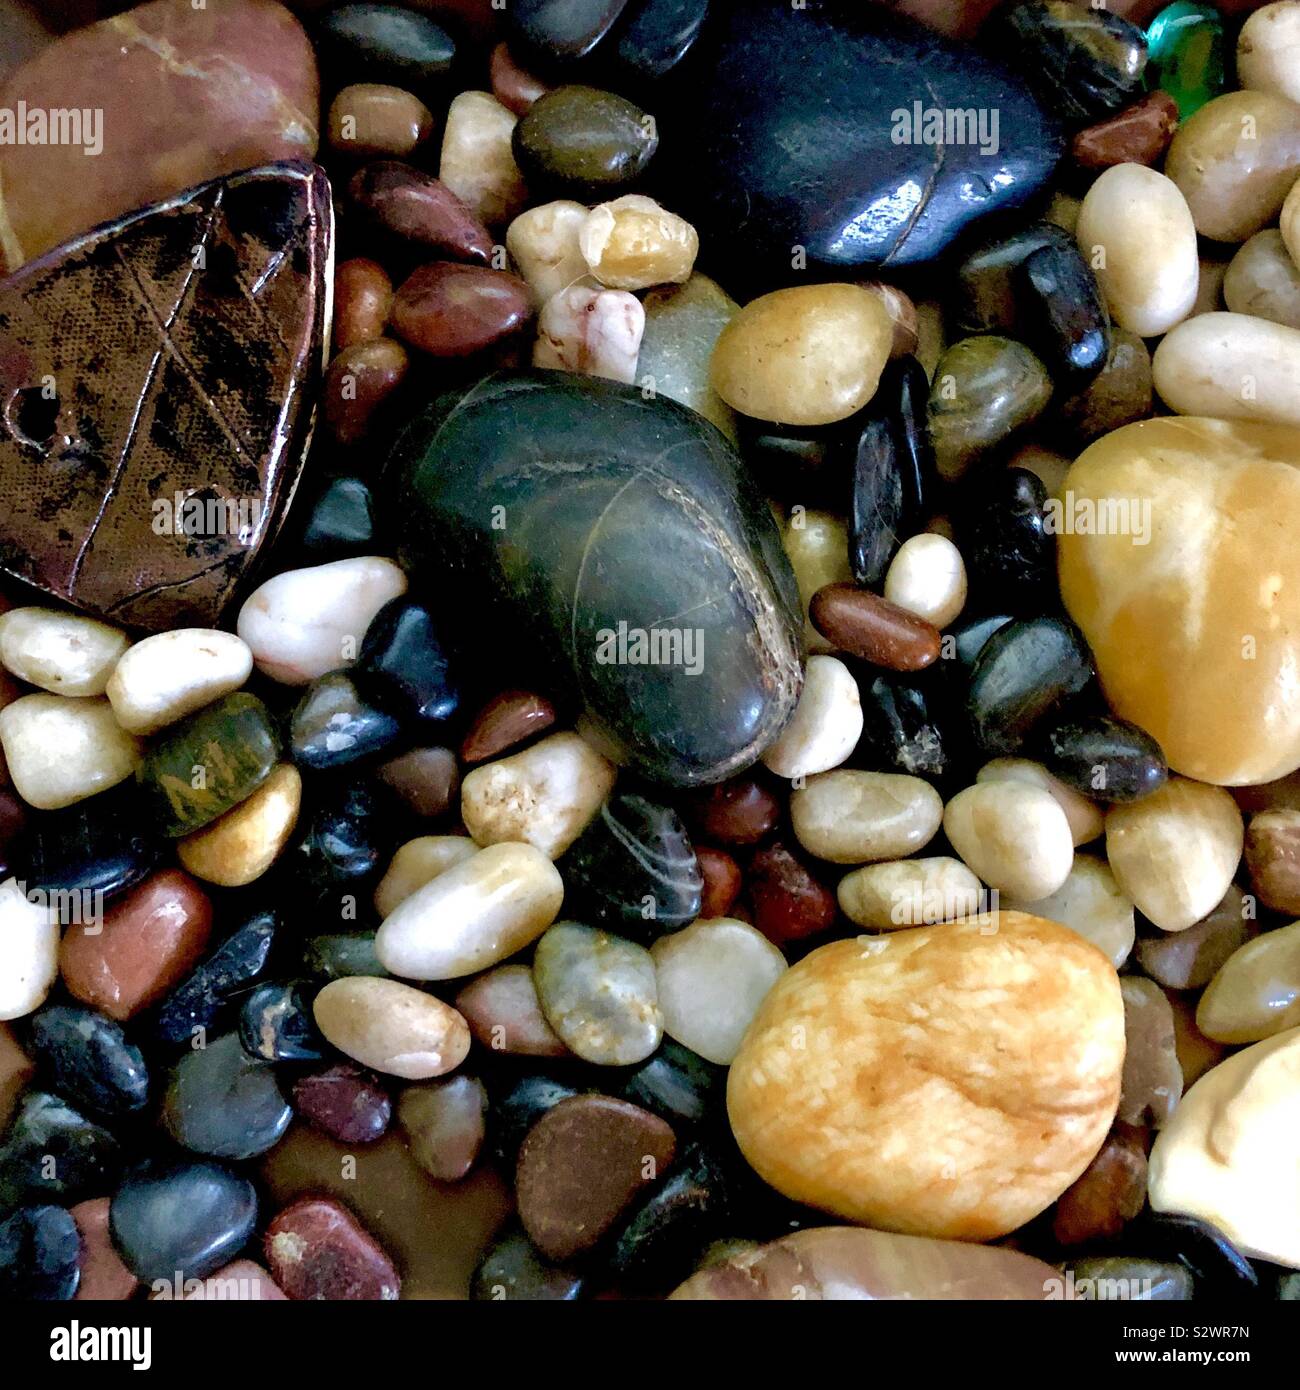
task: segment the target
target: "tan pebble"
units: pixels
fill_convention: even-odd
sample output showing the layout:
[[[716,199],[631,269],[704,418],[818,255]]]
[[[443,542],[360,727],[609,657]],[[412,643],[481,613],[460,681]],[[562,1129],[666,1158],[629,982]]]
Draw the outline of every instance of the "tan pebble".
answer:
[[[543,305],[558,293],[584,279],[589,273],[579,245],[579,235],[588,215],[586,207],[574,201],[558,200],[527,209],[512,220],[506,232],[506,247],[521,276],[527,281],[539,305]]]
[[[1279,230],[1270,228],[1258,233],[1245,242],[1229,265],[1223,281],[1224,300],[1230,311],[1263,319],[1300,330],[1300,272],[1287,249]]]
[[[479,848],[470,837],[460,835],[420,836],[401,845],[394,854],[384,875],[375,889],[374,905],[381,918],[389,916],[403,901],[442,873],[476,854]]]
[[[1293,0],[1280,0],[1280,3],[1265,4],[1248,17],[1240,32],[1237,47],[1237,78],[1240,87],[1269,92],[1300,103],[1300,5]]]
[[[129,638],[119,630],[85,616],[37,607],[18,607],[0,615],[0,663],[15,676],[52,693],[78,697],[102,695],[117,662],[129,645]]]
[[[1128,959],[1135,941],[1135,918],[1133,905],[1121,891],[1104,859],[1089,855],[1076,854],[1066,881],[1056,892],[1031,904],[1007,899],[1001,904],[1008,909],[1027,911],[1069,927],[1098,947],[1117,969]]]
[[[328,142],[337,151],[355,158],[379,157],[404,158],[428,137],[433,127],[433,115],[416,96],[403,89],[382,84],[360,83],[340,89],[328,112]]]
[[[842,769],[809,778],[805,787],[791,792],[790,812],[793,829],[802,846],[817,857],[836,863],[854,864],[899,858],[923,850],[938,830],[943,818],[943,802],[929,782],[909,775]]]
[[[297,822],[301,799],[302,782],[296,767],[281,763],[250,796],[206,827],[177,841],[177,853],[183,867],[198,879],[231,889],[250,884],[265,874],[285,848]]]
[[[807,650],[811,653],[831,653],[834,645],[817,630],[811,619],[811,603],[817,592],[829,584],[852,582],[847,524],[845,519],[827,511],[800,508],[792,512],[788,522],[781,518],[783,547],[794,571],[805,616],[805,635]]]
[[[1217,1041],[1232,1044],[1257,1042],[1300,1024],[1300,921],[1265,932],[1239,947],[1224,963],[1201,996],[1195,1019],[1202,1034]]]
[[[32,901],[16,878],[10,877],[0,884],[0,1020],[12,1020],[28,1016],[44,1002],[58,975],[60,928],[57,914],[49,904],[40,900]]]
[[[1217,312],[1199,315],[1177,326],[1163,338],[1152,359],[1153,382],[1161,399],[1177,414],[1295,426],[1300,425],[1300,329],[1239,313]]]
[[[943,826],[952,847],[973,872],[987,884],[1017,900],[1031,904],[1056,892],[1066,883],[1074,859],[1073,840],[1065,813],[1052,795],[1041,788],[1016,781],[980,782],[957,793],[944,809]]]
[[[112,672],[105,691],[120,727],[137,736],[153,733],[242,686],[250,675],[254,661],[249,647],[239,636],[213,629],[187,628],[152,635],[128,648]]]
[[[1158,984],[1138,976],[1125,976],[1120,980],[1125,1012],[1126,1048],[1121,1095],[1116,1117],[1125,1124],[1163,1126],[1178,1105],[1182,1092],[1182,1071],[1177,1055],[1175,1025],[1169,999]]]
[[[134,772],[144,752],[140,741],[120,728],[105,698],[72,698],[49,694],[32,694],[19,699],[0,710],[0,742],[14,786],[28,804],[41,810],[56,810],[118,785]]]
[[[454,1070],[467,1056],[471,1040],[467,1024],[456,1010],[432,996],[402,982],[375,977],[356,976],[330,982],[317,995],[313,1006],[314,1020],[327,1041],[354,1060],[374,1070],[410,1080],[433,1078]]]
[[[513,155],[512,138],[517,117],[487,92],[463,91],[452,99],[446,118],[438,175],[440,181],[462,200],[481,221],[491,226],[508,222],[522,210],[527,200],[527,190]]]
[[[974,915],[983,909],[983,888],[976,876],[961,861],[945,855],[926,858],[906,859],[870,864],[848,873],[836,888],[840,908],[858,926],[879,930],[935,924]]]
[[[537,321],[537,335],[532,356],[534,367],[574,372],[630,384],[636,379],[639,351],[645,323],[644,308],[634,295],[621,290],[603,289],[581,282],[558,292],[543,306]]]
[[[699,238],[692,224],[642,194],[629,194],[594,207],[587,214],[578,236],[579,251],[589,272],[606,287],[623,290],[640,290],[663,284],[682,283],[690,276],[699,247]]]
[[[1263,905],[1272,910],[1292,915],[1300,914],[1300,810],[1282,809],[1262,812],[1252,817],[1246,831],[1245,854],[1251,885]]]
[[[1038,786],[1051,793],[1066,814],[1075,847],[1081,846],[1099,838],[1104,830],[1104,816],[1100,807],[1058,779],[1043,765],[1028,759],[1007,757],[994,759],[984,765],[976,775],[976,782],[1012,780]]]

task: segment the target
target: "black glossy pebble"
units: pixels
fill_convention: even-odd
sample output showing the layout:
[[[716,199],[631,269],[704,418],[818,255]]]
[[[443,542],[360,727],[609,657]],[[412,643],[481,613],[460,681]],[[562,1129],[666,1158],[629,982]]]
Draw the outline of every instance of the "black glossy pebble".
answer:
[[[33,1205],[20,1208],[0,1223],[0,1302],[65,1301],[74,1298],[80,1277],[81,1240],[75,1221],[67,1210],[54,1205]]]
[[[1031,615],[1059,606],[1056,573],[1054,536],[1047,530],[1047,490],[1041,479],[1027,469],[1011,467],[980,476],[960,523],[959,542],[966,565],[972,605],[978,608]]]
[[[506,11],[510,46],[525,65],[543,73],[568,70],[592,54],[620,18],[628,0],[511,0]]]
[[[43,1090],[29,1090],[24,1096],[0,1147],[0,1215],[24,1204],[54,1202],[65,1206],[113,1190],[123,1165],[118,1139],[59,1097]]]
[[[858,680],[864,719],[862,735],[850,760],[850,765],[872,771],[907,774],[934,780],[943,779],[949,768],[948,745],[939,701],[931,699],[932,682],[883,673]]]
[[[97,1010],[73,1003],[46,1006],[33,1017],[31,1025],[31,1049],[54,1089],[88,1114],[110,1124],[141,1112],[149,1099],[149,1072],[141,1050],[129,1041],[122,1026]]]
[[[1043,246],[1027,258],[1016,279],[1025,306],[1022,315],[1025,342],[1034,349],[1052,373],[1058,391],[1068,394],[1084,389],[1106,366],[1113,342],[1109,315],[1095,276],[1075,244]]]
[[[544,1262],[523,1231],[513,1230],[497,1238],[486,1250],[471,1279],[470,1298],[474,1301],[572,1301],[582,1296],[584,1278],[579,1272]]]
[[[375,553],[376,519],[374,497],[368,484],[361,477],[341,476],[330,480],[311,503],[298,542],[303,564],[314,565],[351,557]]]
[[[362,696],[351,673],[339,671],[319,677],[308,686],[291,717],[289,743],[292,760],[302,768],[319,771],[342,767],[362,759],[375,756],[394,746],[401,737],[401,726],[395,717],[379,709]]]
[[[143,830],[148,821],[135,785],[130,783],[88,798],[62,810],[29,814],[25,839],[26,873],[20,877],[28,891],[101,893],[108,900],[141,882],[160,862],[163,847],[157,838]]]
[[[1064,618],[1036,617],[1016,620],[995,632],[980,652],[972,672],[967,699],[967,714],[979,749],[986,758],[1014,755],[1043,721],[1061,714],[1069,702],[1089,685],[1094,675],[1093,658],[1080,632]]]
[[[1136,724],[1106,715],[1089,715],[1055,724],[1044,736],[1045,762],[1058,778],[1090,798],[1106,803],[1134,802],[1159,789],[1167,781],[1168,767],[1159,743]]]
[[[599,54],[610,66],[612,87],[618,91],[625,85],[651,84],[667,76],[685,58],[699,38],[708,14],[710,0],[631,0]]]
[[[1251,1263],[1221,1231],[1199,1218],[1184,1215],[1147,1213],[1141,1220],[1128,1227],[1125,1234],[1128,1246],[1148,1257],[1178,1260],[1191,1272],[1195,1284],[1193,1297],[1199,1301],[1222,1303],[1253,1300],[1261,1296],[1260,1281]]]
[[[425,97],[437,91],[453,64],[456,46],[448,32],[428,16],[396,4],[350,3],[331,9],[317,21],[315,28],[316,51],[326,83],[336,86],[363,82],[396,85]]]
[[[366,631],[358,663],[351,673],[360,693],[403,722],[416,721],[427,725],[449,720],[456,712],[460,701],[459,687],[439,629],[430,608],[401,596],[384,605]]]
[[[232,1032],[218,1037],[185,1055],[172,1071],[163,1106],[163,1122],[168,1132],[185,1150],[211,1157],[240,1160],[253,1157],[269,1149],[282,1137],[293,1115],[271,1065],[250,1057],[241,1044],[239,1033]]]
[[[257,1220],[258,1202],[252,1182],[225,1167],[208,1161],[168,1163],[156,1160],[130,1172],[112,1197],[110,1208],[110,1232],[114,1245],[131,1271],[143,1281],[203,1278],[234,1258],[251,1237]]]
[[[391,847],[394,834],[385,817],[385,799],[369,781],[322,787],[300,826],[296,845],[286,859],[286,892],[326,912],[322,925],[333,919],[344,924],[357,921],[357,908],[373,879],[377,876]]]
[[[171,1045],[190,1045],[201,1034],[212,1034],[222,1025],[233,1008],[233,1000],[258,980],[266,970],[280,920],[273,910],[265,909],[256,912],[245,921],[162,1002],[152,1023],[152,1035],[161,1042]]]
[[[316,1027],[312,1012],[314,989],[303,981],[267,982],[254,989],[244,1002],[240,1012],[239,1034],[242,1047],[251,1057],[266,1062],[307,1061],[320,1059],[328,1048]]]
[[[726,1080],[726,1068],[710,1063],[693,1051],[666,1037],[659,1049],[633,1071],[617,1092],[620,1097],[652,1112],[676,1127],[682,1124],[699,1124],[721,1114]]]
[[[646,943],[686,925],[699,915],[704,880],[685,827],[676,810],[634,793],[614,793],[558,863],[569,905],[566,912],[591,925]]]

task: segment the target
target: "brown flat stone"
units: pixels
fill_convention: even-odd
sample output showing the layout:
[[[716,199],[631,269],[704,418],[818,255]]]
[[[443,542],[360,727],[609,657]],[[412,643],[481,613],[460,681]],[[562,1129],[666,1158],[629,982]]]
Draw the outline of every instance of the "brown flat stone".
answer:
[[[365,257],[354,257],[338,265],[335,273],[333,339],[336,351],[379,339],[383,334],[391,307],[393,288],[387,272],[377,262]]]
[[[925,620],[876,594],[850,583],[837,582],[824,586],[815,593],[810,603],[810,616],[816,629],[840,651],[889,669],[900,671],[918,671],[930,666],[939,656],[942,638],[939,629]]]
[[[459,788],[460,777],[455,756],[448,748],[430,747],[411,750],[383,764],[379,769],[380,776],[415,814],[430,818],[441,815],[448,810]]]
[[[519,1055],[549,1057],[569,1056],[569,1050],[547,1022],[539,1002],[531,968],[520,963],[497,966],[477,977],[456,995],[455,1006],[465,1018],[476,1041],[491,1051]]]
[[[460,752],[461,759],[467,763],[477,763],[496,757],[551,728],[556,721],[556,711],[550,702],[540,695],[520,690],[508,690],[493,697],[477,714],[462,742]]]
[[[179,870],[169,869],[153,875],[105,913],[99,932],[76,925],[65,931],[60,950],[60,970],[65,986],[74,997],[101,1010],[116,1021],[128,1020],[169,993],[197,964],[205,953],[212,927],[212,903],[194,880]]]
[[[69,1209],[81,1237],[80,1277],[75,1299],[79,1301],[122,1301],[132,1297],[139,1282],[118,1255],[111,1242],[108,1226],[110,1198],[104,1197],[81,1202]]]
[[[1080,131],[1073,139],[1071,151],[1075,163],[1086,170],[1102,170],[1123,163],[1134,163],[1153,166],[1168,147],[1179,124],[1179,113],[1176,101],[1164,91],[1155,90],[1135,104],[1107,120]]]
[[[563,1261],[595,1248],[641,1191],[662,1177],[675,1156],[676,1142],[672,1129],[664,1120],[628,1102],[601,1095],[581,1095],[565,1099],[544,1114],[530,1130],[520,1150],[516,1170],[516,1194],[521,1222],[533,1243],[548,1260]]]

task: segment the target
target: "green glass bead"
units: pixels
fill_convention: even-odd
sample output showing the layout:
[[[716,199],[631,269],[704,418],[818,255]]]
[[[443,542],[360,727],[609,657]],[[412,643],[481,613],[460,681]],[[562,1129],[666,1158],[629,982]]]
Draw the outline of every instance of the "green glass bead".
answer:
[[[1185,121],[1205,104],[1227,90],[1227,46],[1222,15],[1213,5],[1188,0],[1177,0],[1154,17],[1147,31],[1148,55],[1146,79],[1148,90],[1162,89],[1177,102],[1181,121]]]
[[[244,692],[237,692],[217,701],[172,728],[148,752],[136,773],[161,833],[176,838],[205,826],[250,795],[268,777],[280,757],[280,741],[270,714],[259,698]]]

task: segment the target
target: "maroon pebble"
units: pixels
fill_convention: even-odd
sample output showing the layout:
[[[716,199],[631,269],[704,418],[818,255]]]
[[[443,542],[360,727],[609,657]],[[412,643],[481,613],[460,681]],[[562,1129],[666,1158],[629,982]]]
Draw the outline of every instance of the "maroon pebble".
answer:
[[[364,257],[355,257],[341,263],[336,269],[334,285],[334,343],[337,350],[376,340],[382,337],[391,307],[393,288],[387,272],[374,261]]]
[[[759,843],[776,827],[780,813],[780,801],[768,787],[754,777],[742,776],[713,786],[698,794],[688,805],[688,814],[696,831],[702,839],[733,846],[750,846]]]
[[[335,357],[326,374],[323,391],[323,403],[325,418],[336,439],[343,444],[355,443],[365,435],[374,413],[402,383],[407,371],[408,356],[402,345],[390,338],[380,339],[346,348]]]
[[[700,917],[705,919],[729,915],[740,891],[742,880],[741,870],[733,857],[723,851],[708,846],[696,846],[696,855],[704,882],[701,904]]]
[[[109,1197],[101,1197],[79,1203],[69,1209],[81,1238],[80,1277],[75,1297],[76,1301],[123,1301],[132,1297],[138,1286],[138,1279],[123,1262],[112,1245],[109,1233]]]
[[[1105,121],[1087,128],[1074,136],[1070,151],[1075,163],[1088,171],[1099,171],[1124,163],[1154,165],[1168,148],[1179,125],[1179,111],[1176,101],[1164,91],[1155,90],[1137,103]]]
[[[493,256],[493,240],[487,228],[455,194],[435,177],[397,161],[376,161],[356,172],[348,187],[353,205],[374,225],[402,239],[438,251],[453,259],[488,264]]]
[[[391,1098],[374,1075],[351,1063],[339,1063],[324,1070],[300,1077],[293,1086],[293,1104],[298,1113],[319,1130],[344,1143],[369,1143],[381,1138],[389,1126],[392,1110]]]
[[[494,757],[544,732],[556,722],[556,712],[551,703],[542,696],[522,690],[508,690],[493,697],[477,714],[463,740],[460,751],[461,759],[467,763],[477,763]]]
[[[747,875],[748,892],[757,929],[778,946],[826,931],[835,920],[837,909],[836,895],[815,877],[802,861],[783,843],[777,842],[757,852],[751,860]]]
[[[523,116],[537,100],[551,90],[549,86],[519,65],[511,55],[507,46],[504,42],[497,45],[492,52],[489,65],[489,76],[492,92],[499,102],[517,115]]]
[[[265,1236],[265,1252],[272,1277],[289,1299],[297,1301],[392,1301],[398,1297],[401,1279],[389,1257],[343,1205],[326,1197],[304,1197],[284,1209],[271,1221]]]
[[[510,273],[452,262],[438,262],[418,268],[397,290],[390,319],[395,331],[410,345],[435,357],[463,357],[488,348],[521,329],[532,315],[531,291],[525,281]]]
[[[422,817],[431,818],[441,815],[448,810],[459,788],[459,772],[454,754],[447,748],[429,747],[412,750],[386,762],[378,769],[381,779],[394,790],[410,810]]]

